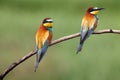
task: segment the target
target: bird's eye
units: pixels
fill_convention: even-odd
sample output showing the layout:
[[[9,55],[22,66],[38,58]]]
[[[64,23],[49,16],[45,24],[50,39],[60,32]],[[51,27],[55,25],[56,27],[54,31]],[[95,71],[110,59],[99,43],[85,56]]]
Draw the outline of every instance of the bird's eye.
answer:
[[[52,23],[54,22],[50,19],[43,21],[43,23]]]
[[[93,8],[91,8],[90,11],[91,12],[95,11],[99,8],[95,7]]]
[[[52,23],[54,21],[45,21],[42,23]]]
[[[53,21],[46,21],[49,23],[53,23]]]
[[[94,11],[94,9],[91,9],[90,12]]]
[[[54,21],[52,19],[48,19],[45,21]]]

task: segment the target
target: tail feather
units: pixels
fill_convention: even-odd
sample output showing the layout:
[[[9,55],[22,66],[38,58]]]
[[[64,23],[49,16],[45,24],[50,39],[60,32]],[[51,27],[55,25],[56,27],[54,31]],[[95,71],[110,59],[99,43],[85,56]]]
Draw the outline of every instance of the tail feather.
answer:
[[[38,69],[39,62],[37,60],[34,67],[35,67],[34,73],[35,71],[36,73],[37,67]]]
[[[36,58],[35,71],[36,73],[36,69],[37,69],[39,64],[46,52],[48,48],[48,41],[47,41],[43,44],[45,45],[41,47],[43,48],[37,50]]]
[[[37,51],[36,58],[36,62],[34,68],[35,66],[35,71],[34,69],[35,73],[37,69],[40,62],[42,58],[41,53],[41,49]]]
[[[76,53],[78,54],[82,49],[82,47],[86,39],[90,36],[91,32],[91,30],[89,30],[86,32],[85,33],[83,37],[81,34],[80,43],[79,45]]]
[[[82,49],[83,44],[79,44],[76,54],[78,54]]]

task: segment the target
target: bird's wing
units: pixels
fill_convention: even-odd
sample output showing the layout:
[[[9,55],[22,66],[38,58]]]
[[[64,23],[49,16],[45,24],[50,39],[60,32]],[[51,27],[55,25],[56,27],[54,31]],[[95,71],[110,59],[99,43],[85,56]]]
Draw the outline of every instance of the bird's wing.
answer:
[[[87,37],[91,34],[92,34],[95,29],[97,26],[98,19],[95,17],[93,18],[88,19],[90,18],[86,19],[85,17],[82,21],[82,23],[81,27],[82,25],[81,30],[81,37],[82,41],[85,37]]]
[[[46,31],[37,32],[36,37],[36,42],[37,48],[40,48],[38,49],[42,48],[42,47],[45,43],[49,35],[49,31],[46,30]]]
[[[94,30],[96,29],[98,21],[98,19],[96,17],[92,19],[88,22],[91,23],[89,25],[89,29]]]
[[[80,43],[84,43],[82,42],[85,41],[88,35],[88,29],[86,28],[82,29],[84,28],[81,29],[81,34]]]
[[[48,41],[47,39],[41,49],[38,50],[37,59],[39,63],[45,54],[48,48]]]

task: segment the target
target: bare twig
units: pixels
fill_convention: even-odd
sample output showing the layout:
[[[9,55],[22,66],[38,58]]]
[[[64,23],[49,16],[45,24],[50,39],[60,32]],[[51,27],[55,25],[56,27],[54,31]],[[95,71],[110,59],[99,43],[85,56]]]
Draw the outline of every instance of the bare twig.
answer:
[[[23,62],[32,56],[37,52],[34,51],[32,51],[26,55],[19,60],[11,64],[0,76],[0,80],[3,80],[4,77],[17,66],[21,63]]]
[[[50,45],[51,47],[53,45],[61,42],[64,41],[74,38],[81,36],[80,35],[80,33],[76,33],[68,36],[65,36],[63,37],[53,41]],[[107,29],[103,30],[99,30],[94,32],[93,34],[98,34],[111,33],[120,34],[120,30]]]
[[[36,54],[36,52],[34,51],[32,51],[19,60],[11,64],[0,76],[0,80],[3,80],[6,75],[16,67],[23,62],[32,56]],[[80,33],[76,33],[68,36],[65,36],[56,40],[53,41],[49,46],[55,45],[56,44],[70,39],[75,38],[80,36]],[[105,30],[99,30],[94,32],[93,34],[98,34],[111,33],[120,34],[120,30],[117,30],[107,29]]]

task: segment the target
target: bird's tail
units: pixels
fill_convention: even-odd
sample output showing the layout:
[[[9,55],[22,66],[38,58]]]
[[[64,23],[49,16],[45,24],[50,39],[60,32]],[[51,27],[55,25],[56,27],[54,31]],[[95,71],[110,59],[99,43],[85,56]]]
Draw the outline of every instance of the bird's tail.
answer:
[[[36,69],[33,71],[37,72],[36,71],[40,62],[42,58],[41,57],[41,50],[38,50],[36,56],[36,62],[34,68]]]
[[[34,69],[35,73],[38,67],[39,63],[39,62],[36,61],[35,66],[35,71]]]
[[[83,43],[80,43],[77,50],[76,54],[78,54],[82,49]]]

